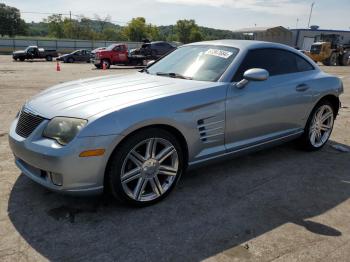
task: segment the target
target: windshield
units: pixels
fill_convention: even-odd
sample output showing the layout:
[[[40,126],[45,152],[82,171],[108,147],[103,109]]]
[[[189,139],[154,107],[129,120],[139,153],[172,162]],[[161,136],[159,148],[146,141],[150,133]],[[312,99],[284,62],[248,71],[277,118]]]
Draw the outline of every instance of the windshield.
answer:
[[[238,49],[232,47],[208,45],[190,45],[188,46],[180,47],[148,68],[147,72],[151,74],[172,77],[176,77],[204,81],[217,81],[234,59],[238,52]]]
[[[119,45],[116,44],[112,44],[113,45],[109,45],[107,48],[103,48],[106,50],[111,51],[117,46]]]
[[[32,51],[34,50],[34,47],[30,46],[29,46],[24,50],[25,52]]]

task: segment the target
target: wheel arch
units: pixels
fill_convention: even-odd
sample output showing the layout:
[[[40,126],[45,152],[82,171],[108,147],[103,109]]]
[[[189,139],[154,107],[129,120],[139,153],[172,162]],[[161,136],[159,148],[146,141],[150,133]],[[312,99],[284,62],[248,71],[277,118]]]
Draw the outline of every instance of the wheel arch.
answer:
[[[180,130],[173,126],[166,124],[150,124],[152,125],[147,125],[134,130],[125,135],[121,141],[116,145],[111,153],[108,157],[108,159],[107,163],[105,167],[104,176],[104,188],[108,188],[105,183],[106,183],[106,177],[108,168],[110,164],[110,162],[115,151],[122,145],[125,140],[136,133],[143,131],[141,130],[149,129],[153,128],[160,129],[167,131],[176,137],[176,138],[179,142],[182,150],[183,150],[184,162],[185,168],[187,167],[189,155],[188,145],[186,140],[185,137]]]
[[[333,94],[328,94],[326,95],[321,97],[317,102],[314,107],[316,106],[320,103],[324,101],[329,101],[332,105],[335,111],[335,117],[337,116],[340,108],[340,101],[339,97]]]

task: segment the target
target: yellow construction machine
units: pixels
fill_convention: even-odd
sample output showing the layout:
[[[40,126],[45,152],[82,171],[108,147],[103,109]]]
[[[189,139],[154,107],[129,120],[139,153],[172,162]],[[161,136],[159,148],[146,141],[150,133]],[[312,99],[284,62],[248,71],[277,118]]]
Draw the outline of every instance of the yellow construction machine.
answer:
[[[322,34],[318,40],[318,41],[312,44],[310,51],[305,51],[306,56],[307,55],[316,62],[320,62],[327,66],[335,66],[340,65],[345,66],[350,65],[350,44],[340,44],[340,36],[335,34],[325,35],[327,34]]]

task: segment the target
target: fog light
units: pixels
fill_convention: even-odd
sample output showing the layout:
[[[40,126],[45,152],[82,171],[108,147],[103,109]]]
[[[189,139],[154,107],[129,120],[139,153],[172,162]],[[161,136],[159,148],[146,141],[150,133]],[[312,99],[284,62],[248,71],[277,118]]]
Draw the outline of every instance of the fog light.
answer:
[[[62,186],[63,184],[63,179],[61,174],[52,172],[48,172],[50,176],[52,183],[57,186]]]

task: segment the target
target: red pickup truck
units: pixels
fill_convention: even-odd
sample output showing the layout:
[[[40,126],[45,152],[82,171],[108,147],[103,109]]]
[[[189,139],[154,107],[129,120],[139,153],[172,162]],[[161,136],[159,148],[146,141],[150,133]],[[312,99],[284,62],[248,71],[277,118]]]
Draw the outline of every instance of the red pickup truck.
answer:
[[[92,59],[93,64],[98,68],[102,68],[104,63],[107,70],[112,65],[143,65],[146,58],[145,56],[141,55],[129,55],[127,44],[119,43],[117,44],[113,44],[107,47],[106,49],[97,51]]]

